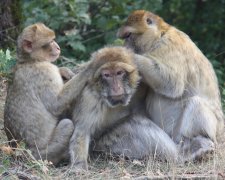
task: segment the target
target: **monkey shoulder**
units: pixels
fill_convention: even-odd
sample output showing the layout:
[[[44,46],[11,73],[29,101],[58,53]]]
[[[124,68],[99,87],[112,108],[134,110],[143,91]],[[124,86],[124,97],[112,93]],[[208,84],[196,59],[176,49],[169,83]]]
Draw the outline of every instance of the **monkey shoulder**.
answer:
[[[50,63],[40,62],[41,63],[36,63],[18,64],[14,73],[14,75],[11,86],[10,85],[10,90],[9,94],[14,94],[11,96],[17,96],[15,97],[16,99],[18,95],[20,100],[22,98],[27,98],[42,99],[42,101],[45,101],[46,97],[44,96],[50,95],[53,97],[62,89],[63,85],[63,81],[59,73],[58,67]]]

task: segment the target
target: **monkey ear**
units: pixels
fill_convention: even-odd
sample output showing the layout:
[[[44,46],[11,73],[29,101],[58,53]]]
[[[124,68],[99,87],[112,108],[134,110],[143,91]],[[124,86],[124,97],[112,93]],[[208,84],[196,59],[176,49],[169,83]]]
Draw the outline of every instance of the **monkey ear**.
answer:
[[[23,40],[22,45],[23,48],[25,52],[30,53],[31,53],[33,49],[32,46],[32,42],[27,40]]]
[[[36,24],[35,23],[32,27],[33,32],[36,33],[37,29],[38,28]]]

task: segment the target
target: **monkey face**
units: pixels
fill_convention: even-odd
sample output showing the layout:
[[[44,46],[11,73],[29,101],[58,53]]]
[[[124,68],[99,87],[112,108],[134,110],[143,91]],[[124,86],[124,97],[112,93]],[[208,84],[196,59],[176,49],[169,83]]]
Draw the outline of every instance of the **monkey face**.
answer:
[[[53,62],[59,57],[60,53],[60,48],[58,44],[53,40],[51,42],[43,46],[42,45],[42,49],[46,52],[49,52],[47,58],[48,61]]]
[[[161,36],[165,30],[166,26],[166,24],[161,18],[154,14],[153,13],[142,10],[137,10],[139,11],[134,11],[128,18],[124,26],[121,27],[118,31],[117,36],[125,40],[125,46],[132,49],[135,53],[139,54],[143,54],[150,51],[153,47],[154,45]]]
[[[100,78],[101,80],[101,88],[102,86],[101,94],[103,101],[110,107],[114,107],[120,105],[127,106],[131,98],[132,94],[132,91],[130,86],[129,85],[128,79],[129,73],[123,69],[119,67],[111,69],[109,69],[109,68],[101,70]]]
[[[137,87],[140,79],[136,66],[133,61],[134,57],[133,52],[124,47],[106,47],[99,50],[92,55],[91,61],[94,61],[92,68],[96,69],[93,80],[90,85],[93,89],[93,94],[95,91],[95,95],[104,102],[107,106],[112,107],[119,106],[126,106],[129,102]]]
[[[24,29],[21,35],[19,36],[18,41],[18,53],[19,51],[21,57],[19,61],[26,61],[27,57],[29,61],[35,60],[33,61],[47,61],[52,62],[56,60],[59,57],[60,53],[60,48],[58,44],[54,41],[55,35],[54,31],[53,31],[41,23],[36,23],[36,24],[28,26],[28,27]]]
[[[30,55],[32,59],[35,59],[39,61],[46,61],[53,62],[59,57],[60,53],[60,48],[57,43],[54,40],[50,41],[50,42],[39,47],[36,47],[32,45],[32,42],[30,46],[31,50]]]

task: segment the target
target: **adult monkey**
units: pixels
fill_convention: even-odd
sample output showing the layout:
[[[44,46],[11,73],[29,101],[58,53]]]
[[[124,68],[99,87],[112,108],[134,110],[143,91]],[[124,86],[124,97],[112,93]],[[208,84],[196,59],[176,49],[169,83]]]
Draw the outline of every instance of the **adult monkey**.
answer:
[[[91,74],[91,68],[86,69],[75,76],[64,85],[60,73],[64,77],[68,78],[70,75],[65,68],[60,70],[56,66],[52,64],[58,57],[60,53],[60,49],[57,43],[54,41],[55,35],[53,31],[41,23],[36,23],[25,28],[19,37],[17,46],[18,50],[17,58],[17,62],[12,82],[8,90],[5,107],[4,116],[4,125],[6,133],[11,145],[15,147],[16,145],[15,140],[19,141],[24,140],[27,146],[32,152],[35,158],[47,159],[55,164],[68,157],[69,155],[68,145],[69,147],[69,141],[74,129],[73,122],[69,119],[59,119],[59,116],[68,108],[69,104],[77,98],[84,87]]]
[[[216,76],[212,66],[208,60],[186,34],[165,22],[162,18],[150,12],[142,10],[137,10],[130,15],[125,23],[118,31],[118,37],[125,39],[125,45],[130,48],[136,53],[136,63],[145,83],[150,87],[146,102],[146,107],[149,117],[171,137],[176,143],[180,144],[180,150],[183,155],[183,160],[194,160],[203,156],[208,152],[213,151],[216,143],[223,130],[224,124],[224,119],[220,99],[220,95]]]
[[[87,169],[87,160],[90,140],[92,141],[90,150],[98,151],[111,152],[118,155],[123,155],[130,158],[140,159],[150,155],[156,154],[162,158],[174,160],[177,158],[177,150],[175,145],[168,135],[147,118],[144,110],[145,106],[144,101],[146,97],[146,85],[140,84],[138,88],[139,76],[134,61],[134,53],[124,47],[106,47],[99,50],[92,55],[90,62],[93,65],[89,67],[95,71],[93,78],[90,79],[78,99],[73,112],[73,120],[75,124],[75,128],[72,138],[71,136],[70,146],[71,164],[77,169]],[[137,93],[134,94],[136,90],[137,87]]]

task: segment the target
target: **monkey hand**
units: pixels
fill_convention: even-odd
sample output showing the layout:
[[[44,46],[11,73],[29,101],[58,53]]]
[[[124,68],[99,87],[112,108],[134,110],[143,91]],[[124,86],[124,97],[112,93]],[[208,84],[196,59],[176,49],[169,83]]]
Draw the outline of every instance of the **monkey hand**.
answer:
[[[59,70],[60,74],[64,80],[70,80],[75,74],[71,71],[73,70],[68,69],[70,68],[64,67],[60,67]]]

